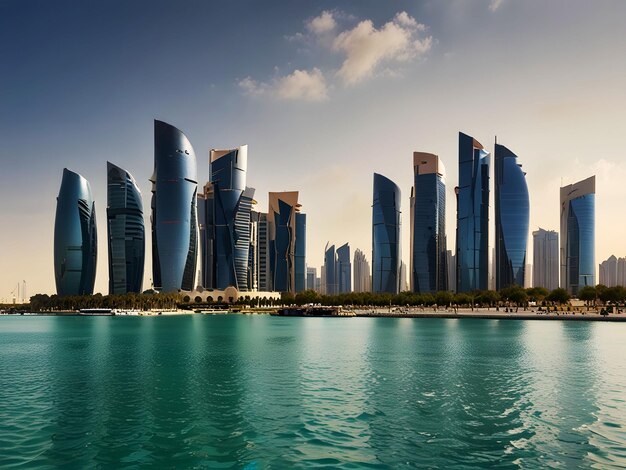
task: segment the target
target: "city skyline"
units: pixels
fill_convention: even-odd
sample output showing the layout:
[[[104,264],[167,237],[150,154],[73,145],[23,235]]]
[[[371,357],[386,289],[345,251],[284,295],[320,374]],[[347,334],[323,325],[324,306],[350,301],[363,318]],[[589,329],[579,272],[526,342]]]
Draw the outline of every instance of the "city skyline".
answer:
[[[402,188],[405,222],[402,227],[402,259],[408,266],[410,162],[412,151],[423,148],[438,154],[448,169],[447,205],[448,249],[454,249],[454,186],[456,182],[456,133],[461,129],[485,143],[496,135],[522,159],[532,200],[543,201],[531,210],[530,229],[558,230],[558,187],[597,174],[596,260],[626,254],[622,240],[626,225],[617,215],[626,192],[620,182],[626,177],[620,141],[623,125],[619,119],[626,100],[622,84],[626,66],[613,58],[621,56],[625,34],[618,21],[626,7],[618,2],[602,2],[606,9],[576,1],[575,9],[558,4],[544,5],[539,19],[533,6],[505,0],[493,8],[488,0],[467,6],[457,2],[399,2],[387,6],[346,1],[338,11],[332,3],[288,5],[270,3],[252,15],[235,6],[191,5],[184,9],[163,5],[136,15],[121,15],[123,4],[77,7],[81,20],[56,12],[61,8],[42,5],[36,18],[17,4],[1,6],[0,34],[9,47],[5,64],[14,72],[7,76],[0,123],[1,159],[6,169],[0,176],[0,211],[4,221],[0,241],[0,298],[8,299],[16,283],[26,279],[29,293],[55,292],[52,253],[55,197],[64,166],[82,175],[91,182],[100,230],[106,226],[106,160],[114,160],[136,177],[145,208],[149,208],[153,118],[161,118],[185,131],[197,151],[199,182],[208,181],[208,148],[228,148],[244,141],[250,145],[249,185],[257,188],[259,207],[266,208],[268,191],[298,190],[308,218],[307,265],[321,267],[325,240],[345,240],[371,257],[371,221],[369,188],[373,171],[385,174]],[[359,25],[362,32],[385,40],[392,31],[422,46],[409,54],[399,46],[382,59],[351,35]],[[243,35],[221,53],[213,40],[236,13],[241,19]],[[108,292],[106,237],[100,236],[95,292]],[[181,64],[198,71],[191,76],[164,69],[164,53],[177,53]],[[470,63],[488,68],[498,62],[496,73],[489,76],[459,74]],[[258,58],[246,51],[252,39],[267,43],[267,53]],[[182,24],[193,33],[188,38],[172,34],[170,24]],[[151,261],[148,253],[143,288],[150,286]],[[354,64],[356,49],[366,51],[367,63]],[[589,33],[586,41],[579,40],[579,30]],[[273,26],[262,32],[259,23]],[[152,244],[148,229],[145,244]],[[571,46],[554,48],[553,42]]]

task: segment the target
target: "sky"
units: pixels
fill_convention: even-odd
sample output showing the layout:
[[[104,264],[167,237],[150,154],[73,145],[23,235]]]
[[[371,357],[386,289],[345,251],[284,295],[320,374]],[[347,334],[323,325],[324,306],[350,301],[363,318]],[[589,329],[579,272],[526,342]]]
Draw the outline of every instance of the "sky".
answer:
[[[360,248],[371,261],[372,173],[379,172],[396,182],[402,190],[403,260],[409,264],[409,198],[412,181],[412,151],[437,153],[446,166],[448,245],[454,247],[458,131],[468,132],[492,152],[494,138],[517,154],[526,173],[531,199],[530,228],[559,229],[559,187],[596,174],[596,262],[611,255],[626,256],[626,220],[622,214],[626,196],[626,153],[622,142],[626,131],[626,2],[619,0],[540,0],[286,1],[69,1],[0,0],[0,301],[9,299],[18,282],[26,280],[27,294],[54,293],[53,240],[55,208],[63,167],[78,172],[90,181],[96,203],[99,254],[95,292],[108,292],[106,229],[106,160],[132,172],[143,194],[147,229],[149,224],[150,175],[153,169],[153,118],[167,121],[184,131],[195,148],[200,185],[208,179],[208,149],[248,145],[248,185],[256,189],[257,210],[267,210],[268,191],[297,190],[307,219],[307,265],[320,268],[326,242]],[[146,289],[151,281],[150,234],[147,230]]]

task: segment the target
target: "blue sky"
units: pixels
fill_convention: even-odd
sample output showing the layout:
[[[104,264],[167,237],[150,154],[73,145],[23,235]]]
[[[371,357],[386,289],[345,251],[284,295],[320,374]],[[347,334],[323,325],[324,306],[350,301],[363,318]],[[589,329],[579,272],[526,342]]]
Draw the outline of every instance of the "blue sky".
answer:
[[[152,119],[162,119],[184,130],[196,150],[200,183],[207,181],[209,149],[249,144],[248,185],[257,188],[258,209],[266,211],[268,191],[297,190],[308,217],[308,265],[321,266],[324,244],[349,242],[371,257],[371,174],[378,171],[396,181],[403,191],[404,259],[408,262],[408,207],[414,150],[437,153],[447,166],[449,246],[453,247],[457,132],[462,129],[492,149],[494,137],[518,154],[526,171],[531,193],[531,228],[558,229],[558,187],[597,174],[597,262],[611,255],[626,256],[626,224],[620,216],[625,198],[626,160],[621,139],[626,130],[626,30],[626,2],[617,0],[579,1],[486,0],[462,1],[149,1],[65,2],[1,0],[0,5],[0,199],[0,299],[7,299],[18,280],[26,279],[29,293],[54,291],[52,248],[55,202],[64,166],[80,173],[91,182],[97,206],[100,244],[96,291],[107,291],[106,206],[106,160],[121,165],[136,177],[148,208],[153,156]],[[145,281],[149,286],[151,266],[148,260]]]

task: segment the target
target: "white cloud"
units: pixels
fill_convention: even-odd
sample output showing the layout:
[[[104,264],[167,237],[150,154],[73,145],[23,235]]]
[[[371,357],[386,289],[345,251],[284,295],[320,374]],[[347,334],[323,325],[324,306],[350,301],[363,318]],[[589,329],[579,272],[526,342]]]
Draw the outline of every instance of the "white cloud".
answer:
[[[431,49],[433,40],[431,36],[422,38],[418,37],[418,33],[426,29],[424,25],[420,24],[405,12],[397,13],[393,20],[387,23],[379,29],[375,28],[371,20],[361,21],[355,28],[340,33],[333,42],[333,49],[345,53],[346,57],[338,73],[345,84],[351,85],[371,76],[378,66],[383,62],[405,62],[423,55]]]
[[[502,5],[503,1],[504,0],[491,0],[489,7],[489,10],[493,12],[494,12]]]
[[[327,11],[323,11],[319,16],[314,18],[306,23],[306,28],[311,32],[318,35],[330,32],[330,31],[334,30],[337,24],[332,12]]]
[[[238,82],[239,87],[247,94],[253,96],[265,95],[279,98],[285,100],[300,100],[312,102],[325,101],[328,97],[328,91],[325,77],[319,68],[314,68],[310,71],[297,69],[292,73],[288,75],[276,78],[269,83],[259,82],[254,80],[249,76]]]

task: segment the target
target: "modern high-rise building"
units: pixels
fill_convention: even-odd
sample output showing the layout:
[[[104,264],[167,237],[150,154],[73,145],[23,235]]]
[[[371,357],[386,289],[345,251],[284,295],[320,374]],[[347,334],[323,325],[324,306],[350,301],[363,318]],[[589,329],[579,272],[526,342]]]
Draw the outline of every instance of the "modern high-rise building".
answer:
[[[495,268],[496,291],[514,285],[523,287],[525,283],[525,276],[530,209],[529,194],[525,175],[518,161],[518,156],[504,146],[496,143],[494,152],[495,190]]]
[[[445,216],[446,199],[445,188],[445,170],[443,164],[437,155],[420,152],[413,152],[414,185],[411,190],[410,205],[410,289],[414,292],[423,293],[448,290],[447,276]]]
[[[306,288],[308,290],[317,290],[316,282],[317,276],[317,268],[313,267],[307,267],[307,271]]]
[[[613,287],[619,285],[623,285],[618,282],[618,258],[612,254],[610,257],[599,265],[599,283],[608,287]]]
[[[372,291],[376,293],[385,292],[395,294],[399,292],[400,283],[401,239],[400,235],[401,219],[401,195],[400,188],[391,180],[375,172],[373,180],[373,212],[372,235]]]
[[[252,217],[256,224],[257,251],[256,262],[256,268],[258,288],[259,291],[267,292],[272,290],[270,264],[270,247],[268,213],[253,212]]]
[[[109,294],[123,294],[131,292],[138,293],[142,291],[145,259],[145,233],[143,211],[143,205],[140,191],[132,175],[114,164],[107,162],[107,217],[109,276]]]
[[[452,250],[447,250],[446,254],[446,258],[448,273],[448,290],[452,291],[456,291],[456,258]]]
[[[617,272],[617,285],[619,286],[626,287],[626,258],[623,257],[618,259]]]
[[[337,248],[337,262],[336,266],[337,286],[337,293],[347,293],[352,292],[352,284],[351,280],[352,272],[350,249],[349,244],[347,243]]]
[[[367,262],[365,254],[360,249],[356,249],[354,256],[353,266],[354,288],[354,292],[371,292],[371,271],[369,263]]]
[[[296,240],[298,236],[305,237],[307,233],[299,233],[307,226],[304,218],[298,223],[297,215],[300,211],[301,206],[298,202],[298,191],[288,191],[286,192],[269,192],[268,228],[270,258],[271,287],[272,291],[296,293],[296,251],[297,245]],[[303,277],[306,271],[302,270]],[[304,259],[304,267],[306,264],[306,259]]]
[[[533,232],[533,286],[545,288],[551,291],[559,287],[559,258],[558,233],[555,231],[548,231],[541,228]]]
[[[479,290],[487,290],[489,281],[489,244],[488,240],[489,226],[489,178],[490,158],[489,154],[477,140],[470,136],[459,132],[459,184],[455,191],[457,198],[457,229],[456,238],[457,292],[464,292]]]
[[[87,179],[76,173],[64,168],[61,186],[57,200],[54,233],[54,264],[56,287],[58,296],[75,295],[89,295],[93,294],[96,273],[97,251],[97,234],[95,208],[90,186]]]
[[[405,263],[401,261],[400,267],[399,282],[399,290],[400,292],[404,292],[409,290],[409,285],[407,281],[407,268],[406,263]]]
[[[197,174],[195,153],[189,141],[183,132],[171,125],[155,119],[154,124],[155,149],[154,172],[150,180],[152,184],[152,233],[153,283],[156,290],[164,292],[175,292],[179,290],[192,291],[196,286],[199,229],[197,214]]]
[[[246,186],[247,156],[247,144],[237,148],[218,150],[213,148],[210,152],[210,180],[204,189],[204,195],[199,198],[199,202],[203,200],[204,210],[200,220],[204,222],[203,238],[201,239],[203,264],[203,287],[223,290],[231,285],[241,291],[250,291],[249,258],[251,235],[251,212],[254,201],[254,189]]]
[[[295,292],[300,292],[306,290],[306,214],[302,213],[296,212],[296,229],[295,252],[294,256],[295,262]]]
[[[596,267],[595,260],[595,175],[582,181],[560,188],[560,247],[561,287],[566,288],[571,295],[576,295],[582,286],[595,286],[595,271]]]
[[[326,295],[334,295],[338,293],[337,280],[337,257],[335,247],[335,245],[329,246],[329,242],[327,242],[324,254],[324,269],[325,287],[324,291]]]

